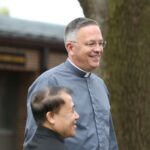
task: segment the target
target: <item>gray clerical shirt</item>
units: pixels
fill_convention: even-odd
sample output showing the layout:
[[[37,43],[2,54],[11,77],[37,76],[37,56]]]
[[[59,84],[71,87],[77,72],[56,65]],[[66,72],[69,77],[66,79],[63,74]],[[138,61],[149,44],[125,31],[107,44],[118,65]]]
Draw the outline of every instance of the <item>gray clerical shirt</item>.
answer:
[[[36,125],[33,118],[30,106],[31,98],[32,94],[36,91],[41,89],[47,86],[64,86],[70,88],[73,92],[72,96],[76,107],[76,111],[79,113],[80,117],[77,124],[77,132],[75,137],[69,138],[66,139],[66,143],[70,150],[118,150],[116,138],[114,130],[111,116],[110,107],[107,89],[102,79],[96,76],[95,74],[91,73],[87,75],[86,73],[80,70],[73,65],[67,60],[66,62],[55,67],[47,71],[38,77],[34,82],[29,89],[28,94],[27,110],[28,112],[25,133],[25,140],[24,144],[27,144],[30,140],[34,133],[36,128]]]

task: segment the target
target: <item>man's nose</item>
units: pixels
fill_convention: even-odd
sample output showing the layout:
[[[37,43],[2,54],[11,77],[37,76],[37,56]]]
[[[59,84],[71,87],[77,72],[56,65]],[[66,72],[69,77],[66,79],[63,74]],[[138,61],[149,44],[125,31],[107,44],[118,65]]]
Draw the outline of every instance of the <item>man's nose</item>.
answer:
[[[102,53],[103,51],[103,46],[98,44],[97,43],[94,49],[95,52]]]
[[[79,115],[76,111],[75,114],[75,118],[78,119],[79,119],[80,116]]]

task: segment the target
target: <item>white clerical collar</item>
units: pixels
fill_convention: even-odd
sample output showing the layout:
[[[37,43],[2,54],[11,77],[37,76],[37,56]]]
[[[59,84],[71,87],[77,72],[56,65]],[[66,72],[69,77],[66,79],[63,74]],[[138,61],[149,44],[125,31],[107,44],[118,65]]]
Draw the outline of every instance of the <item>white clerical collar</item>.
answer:
[[[85,73],[84,77],[90,77],[88,76],[92,73],[88,72],[87,72],[83,70],[77,66],[68,58],[68,61],[76,68]]]

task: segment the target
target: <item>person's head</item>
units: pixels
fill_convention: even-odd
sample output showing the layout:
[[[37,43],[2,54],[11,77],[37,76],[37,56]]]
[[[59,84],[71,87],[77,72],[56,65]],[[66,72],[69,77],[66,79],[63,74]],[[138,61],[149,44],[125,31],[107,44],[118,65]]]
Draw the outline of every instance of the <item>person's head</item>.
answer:
[[[44,126],[53,130],[60,134],[61,136],[65,138],[66,137],[74,136],[76,132],[75,133],[76,127],[76,123],[79,118],[79,116],[77,112],[75,111],[74,104],[72,100],[71,93],[72,91],[67,88],[63,87],[52,87],[39,91],[35,93],[34,94],[32,98],[31,107],[33,115],[34,118],[38,126]]]
[[[99,66],[101,56],[103,52],[103,50],[105,43],[103,39],[101,31],[99,26],[97,22],[94,20],[87,18],[77,18],[70,22],[66,27],[64,37],[65,46],[67,50],[68,54],[68,56],[74,64],[78,66],[80,68],[86,71],[91,71]]]

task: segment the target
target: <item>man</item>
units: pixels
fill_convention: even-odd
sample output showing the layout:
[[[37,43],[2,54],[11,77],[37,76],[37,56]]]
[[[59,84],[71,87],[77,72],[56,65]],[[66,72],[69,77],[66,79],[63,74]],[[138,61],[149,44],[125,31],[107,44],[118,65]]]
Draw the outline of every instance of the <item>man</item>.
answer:
[[[47,88],[40,91],[35,92],[33,96],[32,95],[31,109],[35,120],[38,127],[32,139],[24,148],[24,150],[67,150],[67,148],[64,143],[63,139],[67,137],[73,136],[75,135],[76,123],[77,119],[79,119],[79,115],[76,112],[74,108],[74,104],[72,100],[71,94],[69,89],[62,87],[50,87],[52,88]]]
[[[67,87],[73,90],[74,92],[72,96],[78,112],[80,116],[80,119],[77,124],[77,133],[75,137],[67,139],[66,143],[68,147],[73,150],[117,150],[118,148],[112,121],[111,117],[109,100],[108,93],[107,89],[102,79],[98,77],[94,74],[92,72],[95,68],[99,67],[105,44],[102,35],[101,31],[97,22],[91,19],[87,18],[77,18],[70,22],[67,26],[65,30],[64,40],[66,49],[68,53],[68,59],[63,63],[59,65],[54,68],[47,71],[40,76],[35,81],[31,86],[29,90],[28,97],[28,115],[25,134],[25,144],[29,141],[34,134],[36,127],[34,120],[31,113],[29,104],[30,102],[30,98],[33,92],[38,90],[48,85],[54,86],[58,85]]]

